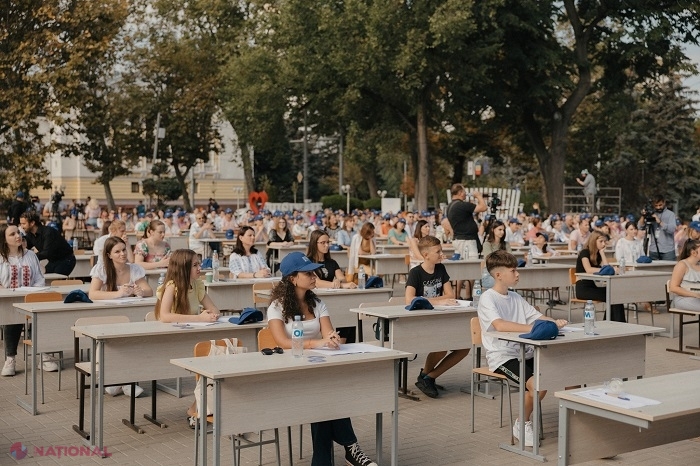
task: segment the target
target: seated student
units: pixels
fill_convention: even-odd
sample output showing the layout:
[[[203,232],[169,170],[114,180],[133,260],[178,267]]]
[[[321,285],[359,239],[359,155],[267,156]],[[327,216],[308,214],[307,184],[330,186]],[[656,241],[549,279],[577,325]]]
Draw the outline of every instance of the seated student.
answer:
[[[530,255],[533,260],[544,259],[558,255],[558,252],[550,247],[548,244],[548,237],[547,233],[543,232],[537,232],[534,236],[531,243],[530,252],[529,250]]]
[[[520,384],[520,349],[517,343],[505,341],[488,335],[487,331],[530,333],[535,320],[547,320],[554,321],[560,329],[568,322],[564,320],[555,320],[543,315],[518,294],[507,289],[516,286],[519,280],[516,257],[503,250],[498,250],[486,257],[486,267],[495,282],[493,287],[483,293],[479,302],[478,314],[482,331],[482,342],[490,370],[503,374],[517,384]],[[533,382],[533,349],[529,346],[526,355],[526,388],[524,412],[526,420],[525,429],[525,446],[533,446],[533,431],[530,419],[533,408],[532,386]],[[516,439],[520,439],[519,420],[516,420],[512,431]],[[545,396],[546,392],[542,390],[539,394],[541,399]]]
[[[419,240],[418,246],[423,258],[423,262],[409,271],[406,286],[405,296],[406,304],[410,304],[414,297],[421,296],[426,298],[434,305],[456,305],[457,303],[450,279],[445,267],[442,263],[442,247],[439,239],[433,236],[425,236]],[[470,349],[456,349],[458,350],[434,352],[429,353],[415,385],[426,395],[432,398],[438,397],[438,392],[435,380],[440,376],[459,362],[468,355]]]

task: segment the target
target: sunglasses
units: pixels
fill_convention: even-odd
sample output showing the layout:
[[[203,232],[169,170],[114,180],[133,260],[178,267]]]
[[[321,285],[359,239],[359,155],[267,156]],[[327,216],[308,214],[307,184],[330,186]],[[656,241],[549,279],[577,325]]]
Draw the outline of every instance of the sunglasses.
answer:
[[[261,351],[262,354],[267,355],[271,355],[275,353],[279,354],[283,354],[284,350],[280,347],[275,347],[273,348],[263,348]]]

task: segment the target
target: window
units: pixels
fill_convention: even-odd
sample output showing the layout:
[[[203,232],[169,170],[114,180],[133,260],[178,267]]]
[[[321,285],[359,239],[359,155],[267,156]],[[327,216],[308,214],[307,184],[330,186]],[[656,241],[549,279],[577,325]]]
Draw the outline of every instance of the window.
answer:
[[[131,192],[134,193],[139,193],[140,191],[140,184],[137,182],[132,182],[131,185]]]

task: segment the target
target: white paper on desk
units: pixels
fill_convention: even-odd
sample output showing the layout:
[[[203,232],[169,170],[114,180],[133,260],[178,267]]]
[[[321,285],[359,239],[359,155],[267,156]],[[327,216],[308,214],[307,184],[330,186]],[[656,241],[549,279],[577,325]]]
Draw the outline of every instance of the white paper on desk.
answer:
[[[321,348],[317,348],[306,351],[309,353],[326,356],[331,355],[345,355],[349,354],[372,353],[385,351],[389,351],[391,349],[364,343],[354,343],[350,344],[341,344],[339,349]]]
[[[191,322],[183,323],[183,325],[186,325],[192,327],[201,327],[212,326],[218,324],[222,322],[230,322],[227,320],[223,321],[219,320],[220,321],[208,322]]]
[[[584,398],[627,409],[634,409],[646,406],[662,404],[660,401],[624,393],[617,396],[608,395],[604,388],[597,388],[575,393],[576,395]]]
[[[97,301],[98,303],[117,304],[117,305],[124,304],[128,304],[140,301],[144,299],[145,298],[137,297],[125,297],[123,298],[113,299],[101,300]]]
[[[457,300],[457,304],[455,305],[434,305],[434,309],[439,310],[467,309],[472,306],[472,301],[464,300]]]
[[[559,331],[564,333],[569,332],[581,332],[585,330],[581,327],[576,327],[565,325],[567,326],[562,327]]]
[[[37,292],[49,290],[52,287],[48,286],[22,286],[14,289],[17,291],[26,292]]]

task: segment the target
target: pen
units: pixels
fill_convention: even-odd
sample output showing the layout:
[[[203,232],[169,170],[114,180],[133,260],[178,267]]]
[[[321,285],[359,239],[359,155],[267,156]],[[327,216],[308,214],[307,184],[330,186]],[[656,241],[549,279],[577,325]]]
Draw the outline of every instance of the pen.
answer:
[[[618,397],[618,399],[619,399],[627,401],[631,401],[630,398],[624,397]]]

